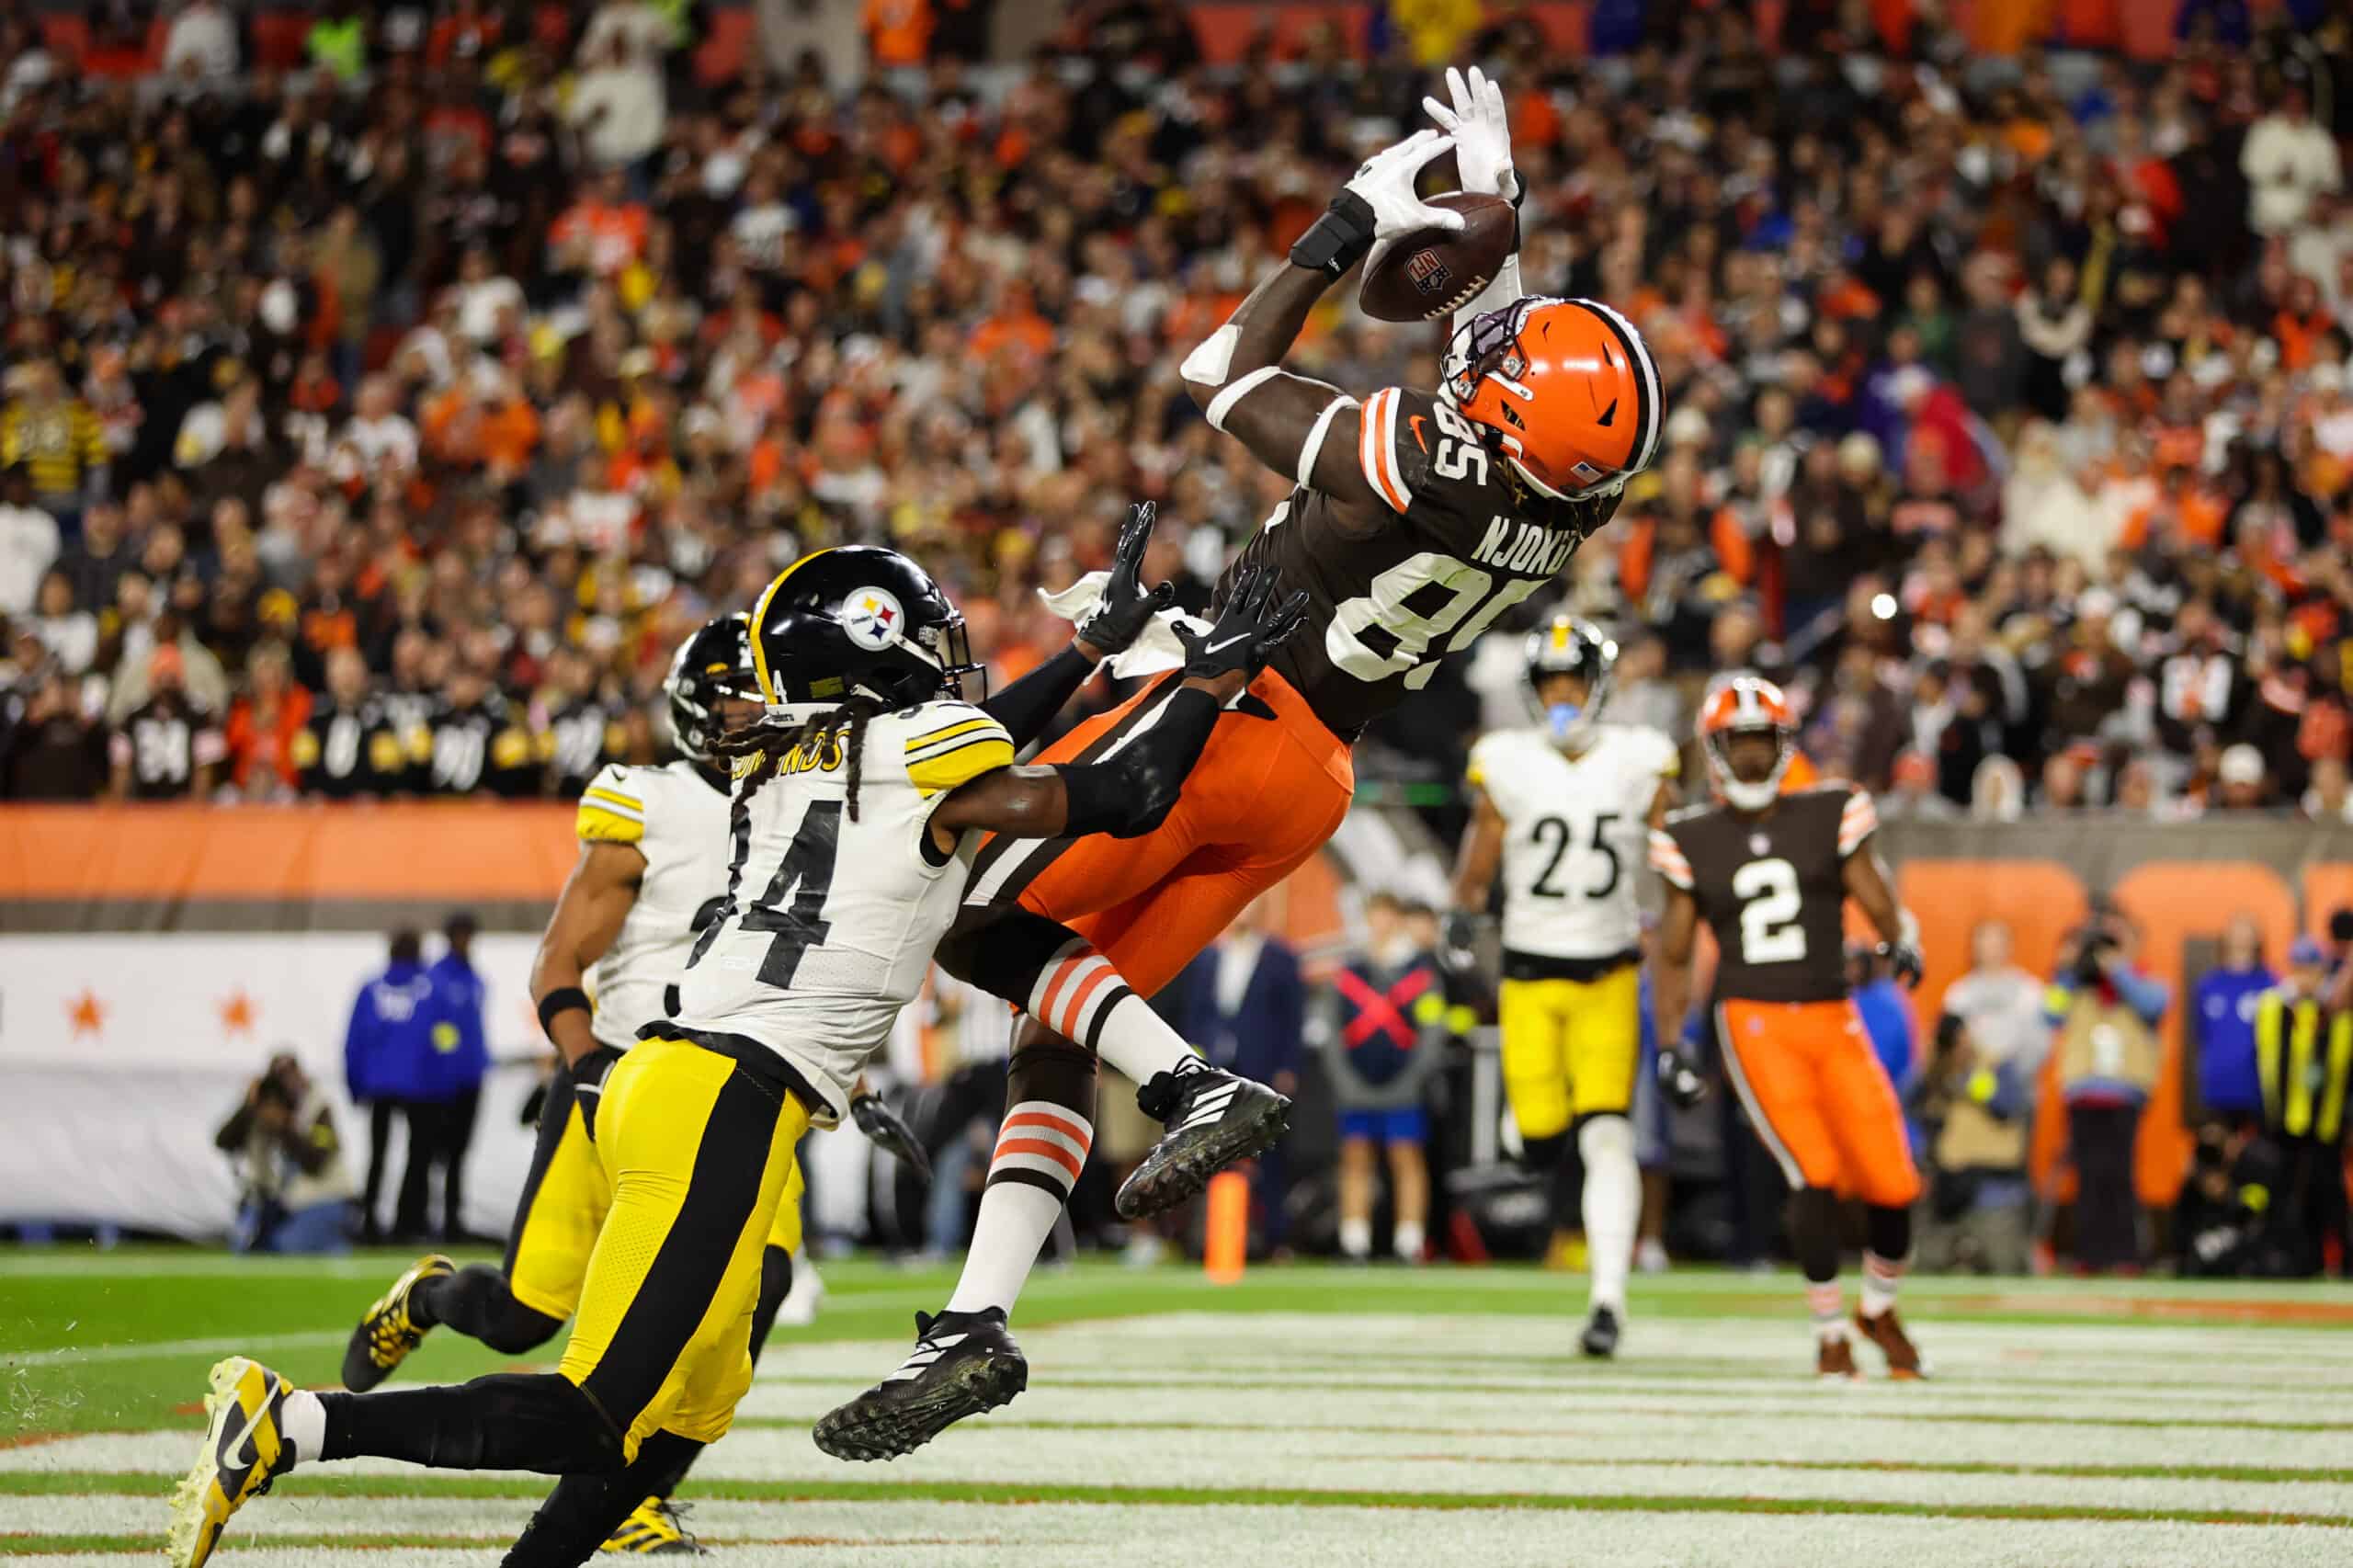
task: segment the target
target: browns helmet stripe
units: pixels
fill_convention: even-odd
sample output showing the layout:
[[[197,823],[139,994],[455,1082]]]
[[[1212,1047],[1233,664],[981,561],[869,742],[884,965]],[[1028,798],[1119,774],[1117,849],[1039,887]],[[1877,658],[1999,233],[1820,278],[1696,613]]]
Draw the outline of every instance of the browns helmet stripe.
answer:
[[[1636,421],[1624,472],[1630,474],[1646,469],[1654,456],[1663,426],[1658,415],[1661,395],[1656,370],[1642,335],[1616,310],[1590,298],[1567,301],[1594,313],[1613,335],[1632,368],[1636,399]]]

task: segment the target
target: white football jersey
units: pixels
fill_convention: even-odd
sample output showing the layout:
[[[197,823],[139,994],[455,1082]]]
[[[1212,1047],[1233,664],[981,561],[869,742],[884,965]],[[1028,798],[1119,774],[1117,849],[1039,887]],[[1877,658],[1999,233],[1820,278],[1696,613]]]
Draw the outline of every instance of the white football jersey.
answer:
[[[1015,759],[1011,737],[996,721],[966,703],[941,700],[870,720],[864,728],[857,817],[849,816],[844,735],[748,768],[736,785],[732,877],[722,918],[700,940],[683,977],[677,1022],[689,1028],[746,1037],[781,1055],[828,1104],[816,1119],[828,1126],[844,1115],[858,1075],[885,1041],[901,1007],[917,995],[935,949],[958,911],[979,833],[969,833],[944,857],[930,841],[929,820],[939,795]]]
[[[1503,944],[1506,951],[1564,959],[1603,959],[1635,950],[1641,931],[1635,873],[1645,863],[1649,811],[1662,781],[1679,772],[1679,754],[1665,735],[1646,727],[1596,725],[1586,751],[1572,757],[1542,729],[1524,728],[1489,733],[1473,746],[1466,777],[1485,790],[1505,821]]]
[[[632,844],[647,862],[635,901],[610,945],[588,977],[595,1004],[591,1030],[599,1043],[625,1050],[635,1042],[640,1026],[669,1017],[668,989],[679,980],[697,935],[718,915],[727,889],[729,868],[729,796],[696,764],[684,758],[654,768],[608,765],[593,777],[579,803],[575,829],[581,841]]]

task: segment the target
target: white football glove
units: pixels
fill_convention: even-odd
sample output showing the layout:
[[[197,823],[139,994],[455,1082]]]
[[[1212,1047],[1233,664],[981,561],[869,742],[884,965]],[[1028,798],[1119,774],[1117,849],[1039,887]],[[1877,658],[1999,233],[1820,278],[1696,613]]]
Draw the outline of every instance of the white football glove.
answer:
[[[1518,199],[1518,184],[1514,167],[1506,107],[1499,84],[1485,76],[1480,67],[1472,66],[1467,79],[1460,70],[1449,66],[1445,76],[1450,105],[1425,97],[1424,107],[1437,126],[1453,138],[1460,176],[1465,192],[1499,195],[1508,200]]]
[[[1365,266],[1370,269],[1396,240],[1425,230],[1460,231],[1465,224],[1461,215],[1426,204],[1415,191],[1415,179],[1423,168],[1455,146],[1452,138],[1427,129],[1373,154],[1359,168],[1345,187],[1370,206],[1374,222],[1374,240]]]

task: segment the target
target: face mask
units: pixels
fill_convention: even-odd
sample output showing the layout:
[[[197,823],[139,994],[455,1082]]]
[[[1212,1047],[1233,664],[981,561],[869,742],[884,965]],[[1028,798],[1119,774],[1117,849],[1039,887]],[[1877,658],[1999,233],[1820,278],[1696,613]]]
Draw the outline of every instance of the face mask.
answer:
[[[1550,705],[1547,710],[1547,721],[1552,737],[1557,741],[1566,741],[1584,710],[1580,705],[1563,702]]]

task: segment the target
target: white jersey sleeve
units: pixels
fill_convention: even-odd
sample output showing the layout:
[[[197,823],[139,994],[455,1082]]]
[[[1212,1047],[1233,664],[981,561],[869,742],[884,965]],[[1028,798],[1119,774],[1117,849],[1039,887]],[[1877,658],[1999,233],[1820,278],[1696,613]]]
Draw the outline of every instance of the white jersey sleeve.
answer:
[[[599,1043],[627,1050],[642,1026],[665,1018],[695,937],[718,915],[726,890],[729,860],[728,796],[717,783],[688,760],[656,767],[606,767],[594,777],[576,811],[576,835],[583,843],[620,843],[634,846],[645,860],[636,896],[612,942],[591,970],[587,983],[595,1005],[591,1029]]]

